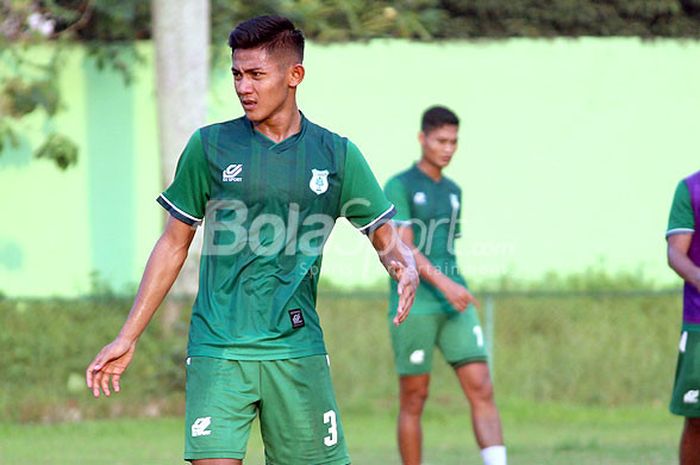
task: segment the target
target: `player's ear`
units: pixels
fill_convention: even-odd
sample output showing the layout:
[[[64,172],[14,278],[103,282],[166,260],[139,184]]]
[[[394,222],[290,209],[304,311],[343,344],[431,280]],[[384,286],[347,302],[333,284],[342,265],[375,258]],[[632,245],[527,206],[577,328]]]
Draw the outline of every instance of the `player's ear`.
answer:
[[[288,85],[295,88],[303,81],[305,74],[305,70],[302,64],[298,63],[293,65],[289,68],[288,75]]]
[[[418,136],[418,140],[421,146],[425,144],[425,134],[423,131],[419,131]]]

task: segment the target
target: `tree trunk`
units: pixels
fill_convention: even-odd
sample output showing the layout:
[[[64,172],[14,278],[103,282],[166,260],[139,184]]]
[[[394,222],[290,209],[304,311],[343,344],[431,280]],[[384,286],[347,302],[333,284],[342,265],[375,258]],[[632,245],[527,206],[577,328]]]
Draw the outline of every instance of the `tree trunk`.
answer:
[[[163,186],[169,185],[173,178],[178,158],[192,133],[206,122],[208,82],[209,78],[210,0],[152,0],[152,24],[155,47],[156,83],[160,156]],[[190,255],[171,292],[176,295],[193,295],[197,292],[199,259],[203,235],[198,231],[190,249]]]

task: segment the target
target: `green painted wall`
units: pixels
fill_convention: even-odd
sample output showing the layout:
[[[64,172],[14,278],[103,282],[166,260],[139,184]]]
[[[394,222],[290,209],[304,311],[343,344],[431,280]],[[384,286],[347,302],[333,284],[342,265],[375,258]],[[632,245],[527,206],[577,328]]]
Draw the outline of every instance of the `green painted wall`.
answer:
[[[700,158],[695,136],[700,116],[700,43],[665,41],[645,42],[634,39],[564,39],[422,44],[393,41],[331,46],[309,45],[306,60],[307,76],[298,98],[306,117],[354,140],[362,148],[381,182],[419,158],[416,137],[421,110],[436,102],[450,106],[461,116],[460,149],[447,173],[464,187],[464,235],[457,249],[467,278],[477,281],[509,273],[521,279],[535,279],[550,269],[569,274],[602,263],[612,272],[636,270],[664,283],[675,279],[666,266],[663,235],[672,193],[679,178],[700,168]],[[137,281],[149,252],[160,230],[162,214],[153,200],[159,191],[155,103],[150,44],[141,44],[148,63],[138,67],[136,86],[125,87],[116,76],[98,72],[78,48],[69,56],[61,80],[69,106],[54,124],[81,143],[80,165],[63,174],[47,162],[30,160],[31,147],[48,128],[40,118],[26,123],[22,147],[0,155],[0,210],[6,220],[0,231],[0,290],[10,295],[73,295],[88,291],[90,270],[98,270],[117,290]],[[325,276],[345,285],[370,284],[383,276],[368,242],[341,220],[326,248]],[[211,122],[238,117],[242,113],[234,95],[226,61],[216,64],[209,98]]]

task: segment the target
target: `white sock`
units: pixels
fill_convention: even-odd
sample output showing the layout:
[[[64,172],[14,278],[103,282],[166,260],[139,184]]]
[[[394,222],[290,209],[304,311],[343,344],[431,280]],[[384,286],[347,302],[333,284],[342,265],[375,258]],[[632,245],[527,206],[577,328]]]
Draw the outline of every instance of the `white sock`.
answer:
[[[497,446],[493,446],[487,447],[481,450],[481,454],[483,461],[484,465],[507,465],[506,456],[506,448],[502,444]]]

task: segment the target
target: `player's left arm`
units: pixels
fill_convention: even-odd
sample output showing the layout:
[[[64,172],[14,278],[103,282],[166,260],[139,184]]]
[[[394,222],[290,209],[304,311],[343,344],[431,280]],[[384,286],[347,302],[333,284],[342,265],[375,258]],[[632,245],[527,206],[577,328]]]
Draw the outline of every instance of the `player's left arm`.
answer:
[[[370,233],[369,238],[378,255],[380,260],[390,275],[398,284],[399,301],[396,315],[393,324],[398,325],[404,321],[408,315],[415,297],[415,293],[419,283],[419,279],[415,261],[410,249],[403,242],[391,222],[387,222]]]
[[[339,216],[345,216],[355,227],[368,236],[386,270],[398,284],[399,302],[394,323],[398,325],[407,317],[413,302],[418,282],[418,275],[412,253],[403,243],[389,220],[395,213],[394,205],[387,199],[370,168],[360,151],[354,144],[348,141],[346,147],[346,153]]]

